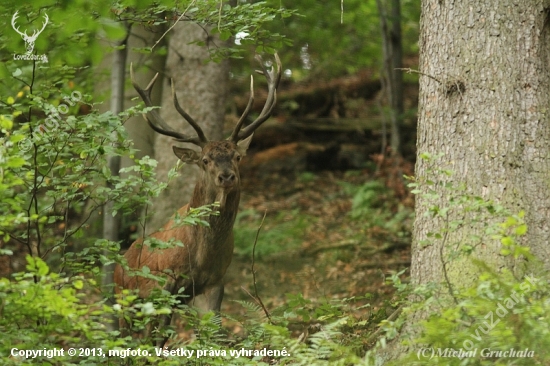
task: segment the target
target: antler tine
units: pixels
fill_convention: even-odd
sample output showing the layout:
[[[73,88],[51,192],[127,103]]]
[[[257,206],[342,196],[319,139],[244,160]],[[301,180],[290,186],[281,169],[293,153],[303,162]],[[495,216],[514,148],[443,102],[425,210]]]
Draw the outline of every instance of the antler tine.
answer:
[[[12,19],[11,24],[13,28],[16,32],[22,36],[26,36],[26,30],[24,34],[20,31],[18,26],[16,26],[16,21],[19,17],[18,10],[17,10],[12,17]]]
[[[48,24],[48,22],[50,19],[48,16],[48,14],[44,14],[44,18],[47,20],[42,25],[42,29],[38,30],[39,29],[35,29],[32,33],[32,37],[30,38],[38,37],[39,34],[45,29]]]
[[[43,25],[41,30],[37,32],[39,33],[37,34],[40,34],[45,28],[48,23],[49,19],[48,15],[46,13],[45,16],[45,21]]]
[[[259,62],[262,68],[259,72],[265,76],[268,84],[268,95],[263,108],[259,116],[249,125],[239,132],[233,132],[232,137],[233,141],[240,141],[248,137],[264,122],[269,118],[276,103],[276,90],[278,87],[281,77],[281,62],[277,53],[274,54],[277,67],[276,73],[273,65],[270,71],[268,71],[263,62],[261,56],[257,55],[256,58]],[[233,138],[233,134],[238,137]]]
[[[171,80],[172,94],[174,105],[179,114],[190,124],[197,133],[197,137],[191,138],[177,139],[177,141],[182,142],[191,142],[198,145],[202,147],[208,143],[208,140],[200,127],[194,120],[180,105],[176,95],[175,86],[173,79]]]
[[[185,134],[179,133],[171,129],[162,119],[157,110],[154,109],[144,114],[144,117],[152,129],[158,133],[172,137],[182,142],[190,142],[202,147],[204,143],[197,138],[191,138]],[[158,73],[154,76],[145,89],[140,87],[135,79],[133,71],[133,62],[130,65],[130,75],[132,84],[147,107],[153,107],[153,104],[151,100],[151,91],[158,77]]]
[[[253,75],[251,75],[250,88],[250,95],[249,100],[244,112],[243,113],[237,123],[230,137],[230,140],[234,142],[238,142],[238,135],[241,129],[243,124],[251,109],[254,102],[254,94]]]

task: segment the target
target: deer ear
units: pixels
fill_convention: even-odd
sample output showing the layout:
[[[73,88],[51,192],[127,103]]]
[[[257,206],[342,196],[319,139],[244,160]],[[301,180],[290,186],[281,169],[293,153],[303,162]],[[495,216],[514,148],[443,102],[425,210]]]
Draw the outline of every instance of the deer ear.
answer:
[[[200,158],[199,153],[194,150],[186,148],[182,148],[174,146],[173,147],[173,151],[176,156],[182,161],[190,164],[192,163],[197,164]]]
[[[245,156],[250,144],[254,134],[253,132],[250,136],[243,140],[237,143],[238,151],[242,156]]]

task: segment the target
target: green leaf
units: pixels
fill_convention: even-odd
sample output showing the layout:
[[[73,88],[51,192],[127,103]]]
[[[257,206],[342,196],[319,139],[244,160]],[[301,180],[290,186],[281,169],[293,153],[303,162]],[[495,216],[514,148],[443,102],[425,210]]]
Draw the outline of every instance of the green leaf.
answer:
[[[16,156],[12,157],[11,156],[7,163],[7,166],[11,168],[17,168],[23,166],[25,163],[26,162],[24,158]]]
[[[232,35],[230,31],[228,30],[223,30],[220,32],[220,36],[219,36],[222,41],[224,41],[228,40],[231,36]]]
[[[0,117],[0,128],[7,130],[11,130],[13,127],[13,121],[10,120],[1,116]],[[8,104],[10,104],[12,103],[9,103],[9,100],[11,97],[8,98]]]
[[[28,263],[26,267],[29,272],[34,273],[40,276],[44,276],[48,274],[49,270],[49,269],[48,265],[40,258],[27,255],[27,261]]]
[[[508,236],[504,236],[506,237],[501,238],[501,243],[506,246],[510,246],[514,244],[514,242],[512,238]]]
[[[121,39],[125,37],[126,33],[126,31],[123,27],[121,23],[112,21],[109,19],[104,19],[102,22],[102,27],[106,34],[108,38],[113,40],[117,39]]]
[[[515,230],[516,235],[521,236],[526,234],[527,230],[527,225],[525,224],[521,224],[523,225],[518,226]]]

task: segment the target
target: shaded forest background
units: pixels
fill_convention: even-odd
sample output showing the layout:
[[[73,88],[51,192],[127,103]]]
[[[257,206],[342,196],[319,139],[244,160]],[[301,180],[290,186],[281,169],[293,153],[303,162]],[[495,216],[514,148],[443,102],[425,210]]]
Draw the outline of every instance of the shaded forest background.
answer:
[[[416,121],[418,82],[416,75],[403,73],[403,112],[396,116],[392,109],[387,53],[383,41],[384,21],[401,25],[402,67],[417,69],[419,1],[389,1],[369,2],[351,0],[340,3],[303,0],[284,3],[277,1],[251,4],[296,12],[290,16],[278,17],[276,11],[257,23],[262,27],[235,34],[216,27],[218,9],[213,1],[205,18],[211,22],[212,32],[230,43],[230,89],[225,111],[224,131],[230,131],[246,106],[254,54],[278,52],[285,68],[273,117],[256,132],[248,155],[241,165],[243,193],[235,227],[235,254],[226,279],[226,296],[221,311],[229,315],[222,324],[232,330],[231,343],[248,335],[241,317],[248,317],[255,290],[269,309],[292,307],[291,317],[299,320],[288,326],[294,338],[318,329],[315,320],[325,315],[317,309],[334,300],[347,304],[345,314],[354,316],[348,337],[360,354],[374,344],[374,338],[367,337],[396,307],[395,289],[388,279],[398,273],[406,283],[409,264],[414,201],[402,176],[412,175],[415,161]],[[108,10],[99,10],[82,0],[60,7],[49,4],[7,2],[2,9],[2,60],[1,75],[2,139],[25,135],[48,116],[49,103],[57,108],[63,101],[62,96],[78,90],[87,96],[71,108],[71,118],[83,119],[81,129],[70,129],[50,138],[61,147],[56,157],[46,143],[29,150],[17,152],[19,140],[4,145],[3,155],[12,150],[24,158],[6,164],[18,174],[28,162],[35,161],[34,172],[26,175],[29,198],[20,198],[26,190],[5,185],[3,208],[7,213],[19,204],[30,219],[24,221],[7,215],[1,227],[0,275],[7,278],[26,269],[36,280],[23,285],[31,286],[50,273],[71,273],[71,280],[82,281],[79,276],[98,276],[102,264],[113,263],[102,255],[112,249],[104,240],[90,246],[91,234],[100,232],[104,205],[95,202],[133,200],[133,188],[96,198],[94,187],[116,185],[105,167],[98,168],[99,174],[82,184],[82,175],[93,171],[108,156],[123,155],[116,149],[126,147],[116,134],[98,144],[112,130],[124,136],[116,116],[97,116],[95,111],[109,103],[107,98],[97,93],[97,83],[110,79],[99,66],[107,53],[117,53],[117,47],[107,47],[95,38],[108,39],[113,44],[124,38],[130,9],[138,9],[130,20],[159,35],[178,17],[162,6],[149,8],[142,4],[117,3]],[[10,22],[15,10],[29,13],[18,21],[25,25],[38,23],[45,8],[52,20],[45,32],[36,39],[35,52],[48,54],[50,69],[37,63],[21,64],[11,58],[14,49],[23,49],[21,38],[13,32]],[[135,218],[140,202],[129,202],[118,213],[126,218],[119,232],[122,249],[140,235],[141,224]],[[51,329],[41,328],[36,345],[48,338],[51,344],[69,344],[68,339],[58,340]],[[29,179],[42,171],[61,172],[57,180],[44,180],[38,184]],[[99,308],[103,294],[91,279],[91,289],[84,289]],[[206,46],[215,62],[225,55],[215,40]],[[401,19],[379,12],[380,5],[387,10],[396,3],[401,5]],[[398,120],[399,147],[392,150],[392,118]],[[256,86],[256,115],[265,98],[265,90]],[[140,168],[144,180],[153,179],[153,163]],[[34,204],[44,197],[48,207],[33,217]],[[152,197],[161,188],[145,186],[143,197]],[[159,45],[154,52],[162,55],[170,52],[166,45]],[[254,249],[256,286],[254,290],[251,262]],[[66,208],[59,203],[80,201],[76,207]],[[49,276],[54,290],[64,287]],[[74,130],[83,132],[73,144]],[[128,115],[140,115],[140,108],[131,110]],[[97,161],[86,160],[95,153],[100,156]],[[80,163],[86,166],[85,173],[76,169]],[[255,238],[265,213],[257,243]],[[83,289],[81,283],[76,281],[75,290]],[[73,146],[85,147],[76,154]],[[91,18],[77,15],[89,11]],[[334,311],[329,319],[340,317]],[[9,341],[17,342],[14,332]]]
[[[301,1],[286,5],[297,11],[300,16],[274,20],[266,26],[267,30],[285,36],[288,41],[278,43],[285,71],[274,116],[256,133],[249,155],[242,165],[244,192],[236,227],[237,248],[231,275],[229,296],[239,291],[241,275],[247,271],[255,231],[263,212],[267,212],[265,225],[257,246],[257,257],[274,266],[265,273],[278,273],[279,281],[268,279],[269,294],[282,298],[285,293],[297,290],[312,296],[313,287],[318,286],[317,297],[337,293],[354,296],[371,292],[386,292],[382,273],[388,270],[394,271],[406,267],[413,201],[400,174],[411,174],[415,157],[417,80],[414,75],[405,74],[404,95],[405,112],[401,126],[402,157],[392,157],[388,143],[390,136],[390,108],[387,95],[388,82],[384,80],[384,64],[379,10],[374,2],[348,1],[343,6],[313,1]],[[243,44],[243,58],[231,60],[231,88],[224,130],[230,130],[244,109],[248,98],[248,80],[254,48]],[[405,0],[402,4],[403,66],[416,68],[419,3]],[[1,272],[6,275],[22,268],[24,260],[5,255]],[[77,64],[84,49],[59,49],[67,64]],[[138,225],[131,222],[120,232],[127,245],[137,236]],[[91,43],[87,59],[96,64],[104,50]],[[264,103],[265,91],[256,88],[256,114]],[[315,268],[319,262],[326,266],[320,275],[305,275],[309,268]],[[300,259],[287,268],[277,268],[277,263],[290,265],[298,252]],[[92,83],[83,79],[70,87],[79,88]],[[37,38],[37,48],[47,49],[46,40]],[[276,290],[279,285],[292,283],[292,288]],[[15,244],[19,253],[26,253],[24,246]],[[113,26],[111,36],[117,37],[119,30]],[[8,47],[18,40],[14,37],[9,37]],[[81,112],[87,113],[87,106],[81,106]],[[396,213],[398,218],[387,222]],[[88,71],[96,72],[93,65]]]
[[[273,306],[284,304],[288,293],[300,293],[314,304],[333,298],[363,298],[353,306],[359,310],[364,303],[373,305],[358,311],[358,316],[378,318],[394,311],[391,302],[394,289],[386,278],[410,265],[410,233],[413,217],[413,198],[406,187],[403,174],[412,175],[415,158],[418,81],[416,75],[404,74],[404,113],[400,123],[401,143],[399,156],[392,155],[390,144],[391,107],[388,97],[389,84],[386,77],[379,11],[375,2],[345,2],[343,14],[337,4],[306,1],[292,3],[304,17],[292,17],[269,25],[270,29],[284,34],[294,42],[279,50],[285,71],[274,116],[256,132],[248,155],[242,164],[243,194],[235,229],[236,239],[236,254],[227,276],[226,299],[249,300],[253,287],[250,263],[255,235],[264,213],[266,217],[255,249],[258,286],[266,302]],[[419,3],[402,1],[403,68],[417,68]],[[242,72],[243,61],[232,60],[231,90],[225,130],[230,131],[248,101],[248,67]],[[255,112],[259,114],[266,92],[257,87]],[[228,301],[223,305],[238,313],[239,306]],[[392,2],[383,2],[385,8]]]
[[[0,5],[0,355],[3,365],[21,365],[27,349],[87,349],[88,354],[59,356],[52,361],[45,353],[29,361],[44,364],[137,364],[180,365],[183,359],[164,356],[152,343],[170,338],[169,346],[209,353],[195,364],[304,364],[313,365],[430,364],[473,365],[486,364],[547,365],[549,359],[548,212],[548,75],[550,34],[548,4],[544,0],[447,2],[435,0],[253,1],[93,1],[7,0]],[[159,288],[145,299],[128,290],[115,295],[108,275],[115,264],[126,265],[122,254],[132,241],[162,226],[177,208],[186,203],[198,167],[176,163],[170,137],[156,135],[141,117],[153,107],[144,108],[129,81],[130,62],[142,87],[158,72],[162,91],[152,96],[162,118],[179,131],[188,127],[175,112],[169,77],[175,78],[175,94],[212,140],[228,135],[246,106],[257,53],[267,61],[280,54],[284,71],[273,116],[257,130],[248,154],[241,163],[242,197],[234,228],[236,249],[228,272],[221,317],[186,306],[177,295]],[[266,96],[264,79],[255,77],[256,102],[249,119],[257,118]],[[189,213],[183,221],[193,225],[204,224],[213,207],[205,207]],[[116,328],[117,319],[131,323],[131,333],[152,329],[152,337],[137,338]],[[149,351],[140,357],[104,357],[103,350],[131,350]],[[134,273],[162,284],[167,279],[144,265]],[[506,353],[458,355],[454,352],[484,347]],[[159,326],[160,317],[175,314],[172,325]],[[252,351],[242,358],[226,354],[236,349]],[[451,350],[452,358],[435,352]],[[267,350],[287,353],[266,355]],[[182,243],[151,243],[162,246]]]

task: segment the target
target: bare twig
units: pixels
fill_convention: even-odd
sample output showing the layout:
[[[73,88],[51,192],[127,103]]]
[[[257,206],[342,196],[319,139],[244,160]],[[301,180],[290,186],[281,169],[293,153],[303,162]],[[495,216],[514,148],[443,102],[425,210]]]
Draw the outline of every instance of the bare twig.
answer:
[[[461,78],[450,77],[444,82],[437,78],[431,75],[409,68],[398,68],[395,70],[400,70],[404,71],[408,73],[414,73],[428,77],[434,80],[440,84],[443,88],[444,92],[449,96],[454,94],[458,92],[462,98],[463,93],[466,90],[466,86],[463,80],[459,79]]]
[[[450,280],[448,275],[447,266],[449,262],[445,261],[444,257],[444,249],[445,249],[448,237],[450,223],[449,225],[449,216],[448,211],[445,217],[445,221],[447,229],[445,231],[444,235],[443,240],[440,247],[440,259],[442,264],[442,268],[445,280],[447,284],[448,289],[449,293],[456,305],[460,305],[458,299],[455,295],[453,288],[453,285]]]
[[[255,261],[255,251],[259,234],[263,225],[266,216],[267,210],[264,213],[262,220],[258,228],[253,246],[252,257],[252,263],[251,268],[253,277],[254,293],[254,298],[262,308],[265,314],[271,323],[271,317],[263,302],[258,294],[258,292],[256,282]]]
[[[441,84],[443,84],[444,83],[437,78],[431,75],[424,73],[420,71],[409,68],[397,68],[397,70],[405,71],[407,73],[415,73],[421,75],[426,76],[436,81]]]
[[[383,327],[380,327],[366,339],[365,343],[367,343],[367,344],[371,342],[378,337],[378,336],[382,331]],[[399,315],[402,309],[403,309],[403,305],[401,305],[385,320],[390,321],[392,321],[396,319]]]
[[[396,260],[392,261],[387,261],[382,263],[374,262],[361,264],[356,267],[362,269],[378,268],[382,267],[403,266],[410,266],[411,262],[410,260]]]
[[[334,244],[324,245],[307,250],[302,251],[302,255],[315,255],[323,251],[342,249],[346,248],[351,247],[352,249],[357,247],[360,245],[359,241],[351,239],[349,240],[345,240]]]
[[[151,48],[152,51],[156,46],[175,26],[186,14],[187,12],[190,8],[192,6],[195,4],[196,0],[193,0],[183,12],[180,16],[174,23],[174,24],[167,29],[164,33],[155,43]]]

